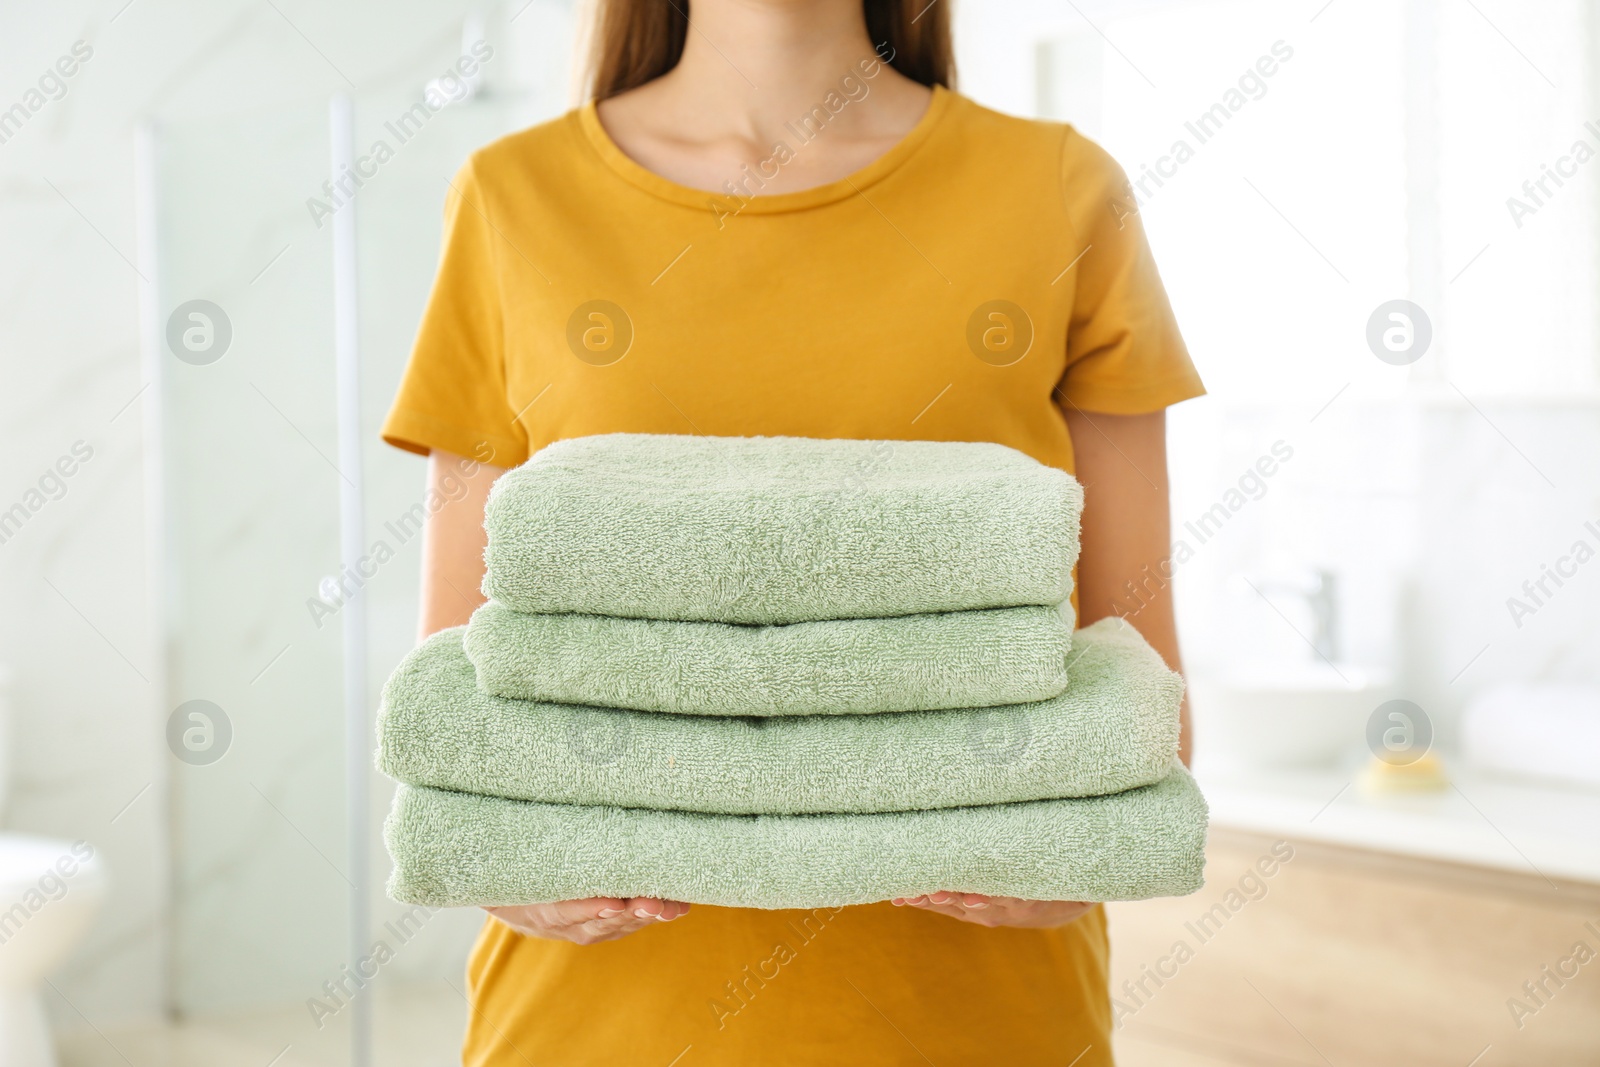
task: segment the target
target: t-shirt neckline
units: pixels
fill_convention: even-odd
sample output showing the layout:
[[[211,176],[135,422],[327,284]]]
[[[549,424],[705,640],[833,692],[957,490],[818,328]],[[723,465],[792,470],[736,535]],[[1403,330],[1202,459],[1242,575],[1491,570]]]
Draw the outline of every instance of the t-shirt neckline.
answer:
[[[883,154],[863,168],[836,181],[788,193],[739,198],[735,194],[698,189],[674,181],[649,170],[625,154],[605,130],[598,117],[596,101],[590,100],[574,113],[588,143],[612,170],[635,186],[664,199],[696,208],[717,207],[737,202],[741,213],[775,213],[819,206],[849,197],[883,179],[903,164],[925,142],[949,110],[955,94],[936,84],[927,108],[912,129]]]

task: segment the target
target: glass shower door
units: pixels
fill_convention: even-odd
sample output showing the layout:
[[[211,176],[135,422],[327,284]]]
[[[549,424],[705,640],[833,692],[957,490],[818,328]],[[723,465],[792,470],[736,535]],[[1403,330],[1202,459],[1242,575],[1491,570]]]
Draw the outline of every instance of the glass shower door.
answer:
[[[158,127],[149,136],[154,383],[160,453],[162,576],[169,707],[171,868],[170,984],[173,1007],[183,1017],[250,1014],[254,1028],[287,1049],[352,1050],[346,1062],[361,1063],[363,1018],[371,1010],[380,1054],[387,1042],[436,1045],[452,1056],[465,1011],[460,974],[480,914],[397,907],[382,895],[388,864],[377,833],[392,787],[371,769],[371,721],[382,680],[414,642],[421,539],[401,521],[423,499],[424,464],[381,444],[376,433],[398,382],[437,262],[441,210],[450,178],[473,148],[565,108],[565,39],[534,46],[508,22],[482,27],[346,102],[346,130],[332,129],[327,99]],[[367,160],[362,183],[338,183],[333,157],[339,140]],[[552,2],[518,18],[563,20],[566,7]],[[340,359],[359,361],[341,400]],[[352,574],[351,554],[382,561]],[[351,710],[362,749],[346,743]],[[461,74],[464,59],[477,60],[478,79]]]

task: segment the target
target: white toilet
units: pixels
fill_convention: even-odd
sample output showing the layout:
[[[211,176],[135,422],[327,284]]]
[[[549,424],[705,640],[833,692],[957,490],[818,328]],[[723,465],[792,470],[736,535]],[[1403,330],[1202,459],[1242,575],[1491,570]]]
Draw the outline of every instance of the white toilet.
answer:
[[[53,1067],[57,1064],[40,994],[45,977],[76,948],[103,902],[108,888],[104,867],[96,849],[91,844],[0,831],[0,1067]],[[6,679],[0,672],[0,809],[4,805],[10,764],[9,708]]]

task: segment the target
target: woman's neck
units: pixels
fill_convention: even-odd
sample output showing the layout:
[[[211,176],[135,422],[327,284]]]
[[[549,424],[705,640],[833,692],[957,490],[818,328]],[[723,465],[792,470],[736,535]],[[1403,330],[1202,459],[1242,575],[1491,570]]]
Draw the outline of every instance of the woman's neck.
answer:
[[[906,134],[926,110],[929,91],[893,70],[867,30],[861,0],[694,0],[682,58],[670,72],[650,83],[601,103],[601,121],[624,152],[652,171],[686,185],[718,191],[742,165],[768,159],[777,143],[796,147],[795,127],[824,107],[828,136],[814,138],[767,192],[789,191],[836,180],[868,164]]]
[[[809,4],[755,0],[696,0],[681,60],[660,82],[664,97],[680,108],[702,116],[725,132],[765,144],[781,137],[783,123],[812,109],[831,92],[837,92],[842,77],[861,76],[857,64],[877,58],[867,32],[860,0],[825,0]]]

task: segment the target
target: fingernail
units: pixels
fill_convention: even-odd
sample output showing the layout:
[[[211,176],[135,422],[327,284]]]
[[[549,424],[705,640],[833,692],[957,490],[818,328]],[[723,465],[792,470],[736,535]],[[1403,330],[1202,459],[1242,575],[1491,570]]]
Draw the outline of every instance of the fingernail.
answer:
[[[976,910],[984,909],[988,907],[987,903],[982,901],[965,904],[966,907]]]
[[[604,908],[597,913],[600,918],[613,918],[623,914],[623,910],[616,908]]]
[[[642,919],[654,917],[647,911],[643,908],[635,909],[635,916]]]

